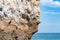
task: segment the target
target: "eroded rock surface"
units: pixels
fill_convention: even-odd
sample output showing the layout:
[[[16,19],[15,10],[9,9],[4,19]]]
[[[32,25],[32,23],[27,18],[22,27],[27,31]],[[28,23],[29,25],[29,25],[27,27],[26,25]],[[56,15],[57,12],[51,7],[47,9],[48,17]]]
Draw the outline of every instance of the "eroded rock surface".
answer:
[[[40,22],[39,17],[40,13],[39,4],[40,0],[0,0],[0,40],[30,40],[32,35],[36,32],[38,31],[38,25]]]

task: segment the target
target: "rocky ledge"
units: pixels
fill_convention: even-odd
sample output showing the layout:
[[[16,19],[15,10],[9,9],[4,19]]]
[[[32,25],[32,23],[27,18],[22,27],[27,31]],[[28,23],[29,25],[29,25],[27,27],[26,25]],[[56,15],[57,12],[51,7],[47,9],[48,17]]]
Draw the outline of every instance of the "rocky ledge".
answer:
[[[38,31],[38,25],[40,22],[39,18],[40,12],[39,5],[40,1],[38,0],[0,0],[0,40],[30,40],[33,34]]]

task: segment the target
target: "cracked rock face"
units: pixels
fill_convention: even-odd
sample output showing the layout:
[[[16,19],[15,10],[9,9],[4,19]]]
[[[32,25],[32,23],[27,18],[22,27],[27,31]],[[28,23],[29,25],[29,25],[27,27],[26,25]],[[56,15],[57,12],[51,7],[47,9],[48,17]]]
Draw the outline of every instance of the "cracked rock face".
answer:
[[[30,40],[32,35],[36,32],[38,31],[38,25],[40,22],[39,18],[40,12],[39,4],[41,4],[39,2],[41,1],[39,0],[0,0],[0,40]]]

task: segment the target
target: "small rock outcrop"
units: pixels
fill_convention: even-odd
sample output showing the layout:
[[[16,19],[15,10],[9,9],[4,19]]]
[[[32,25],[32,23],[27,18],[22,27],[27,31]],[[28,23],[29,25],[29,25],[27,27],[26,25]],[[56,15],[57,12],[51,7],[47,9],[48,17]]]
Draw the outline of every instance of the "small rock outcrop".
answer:
[[[40,22],[39,18],[40,12],[39,3],[40,5],[40,0],[0,0],[0,40],[30,40],[32,35],[36,32],[38,31],[38,25]]]

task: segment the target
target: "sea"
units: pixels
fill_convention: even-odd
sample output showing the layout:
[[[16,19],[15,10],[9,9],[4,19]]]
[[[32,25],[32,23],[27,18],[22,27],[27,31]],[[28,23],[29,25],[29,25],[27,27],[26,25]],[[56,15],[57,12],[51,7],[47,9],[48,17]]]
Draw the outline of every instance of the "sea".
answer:
[[[60,40],[60,33],[37,33],[33,35],[31,39],[32,40]]]

